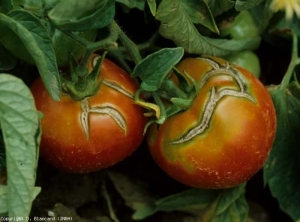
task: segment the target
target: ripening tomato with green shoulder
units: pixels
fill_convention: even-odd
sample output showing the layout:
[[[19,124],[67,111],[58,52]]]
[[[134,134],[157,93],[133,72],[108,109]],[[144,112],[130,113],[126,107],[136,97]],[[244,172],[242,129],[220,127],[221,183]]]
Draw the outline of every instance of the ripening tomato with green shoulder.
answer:
[[[177,65],[177,69],[190,75],[197,82],[199,91],[190,108],[170,117],[161,125],[152,124],[147,132],[147,141],[151,154],[158,165],[169,175],[180,182],[189,186],[198,188],[219,189],[237,186],[252,177],[264,164],[272,147],[276,130],[276,118],[275,109],[271,97],[262,83],[254,76],[246,70],[219,58],[213,57],[205,57],[201,58],[186,58]]]
[[[33,83],[31,90],[34,97],[37,109],[42,112],[44,116],[41,121],[42,136],[40,147],[40,156],[47,162],[63,171],[71,173],[86,173],[96,171],[114,165],[132,154],[140,145],[144,137],[143,132],[147,120],[143,113],[143,108],[135,104],[134,99],[134,95],[138,88],[138,85],[128,74],[115,64],[107,59],[104,59],[100,69],[99,81],[101,78],[101,84],[96,94],[79,100],[74,100],[67,94],[63,94],[60,101],[54,101],[47,92],[40,77]],[[92,70],[100,56],[94,55],[89,59],[88,69]]]
[[[254,19],[251,14],[248,10],[243,10],[245,11],[242,11],[236,16],[232,22],[228,22],[223,24],[220,28],[220,35],[223,36],[228,36],[233,39],[243,39],[257,37],[259,36],[259,30],[257,25],[254,20]]]

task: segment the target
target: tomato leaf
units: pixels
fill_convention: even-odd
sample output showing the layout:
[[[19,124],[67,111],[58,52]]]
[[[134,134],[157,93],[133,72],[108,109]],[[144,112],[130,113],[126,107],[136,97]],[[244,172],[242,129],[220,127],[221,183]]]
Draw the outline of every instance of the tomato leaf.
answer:
[[[0,13],[7,13],[10,9],[11,11],[12,5],[12,0],[0,0]]]
[[[134,180],[123,174],[109,171],[108,175],[113,184],[116,189],[125,200],[127,205],[134,210],[133,219],[137,220],[141,220],[158,212],[166,212],[179,211],[192,214],[198,217],[205,217],[207,221],[215,221],[213,222],[222,221],[245,221],[248,214],[248,206],[244,197],[245,183],[239,186],[234,188],[222,190],[191,189],[159,199],[155,198],[149,191],[145,184],[138,180]]]
[[[58,27],[65,30],[76,31],[84,31],[92,29],[97,29],[102,28],[106,26],[111,22],[114,17],[115,13],[115,1],[113,0],[97,1],[99,0],[84,0],[86,1],[78,0],[65,0],[59,2],[50,12],[49,10],[48,16],[53,23]]]
[[[117,0],[115,1],[123,4],[130,8],[136,8],[140,10],[144,10],[145,4],[145,0]],[[149,0],[151,1],[153,0]]]
[[[0,176],[1,174],[1,167],[2,169],[6,167],[6,163],[5,150],[4,142],[1,134],[0,137]]]
[[[235,4],[235,7],[237,11],[247,10],[252,8],[262,3],[265,0],[237,0]]]
[[[228,11],[230,9],[234,6],[234,1],[230,0],[212,0],[209,2],[209,6],[211,9],[212,13],[214,17],[223,13],[224,12]]]
[[[168,212],[179,211],[187,213],[194,215],[198,218],[204,219],[203,221],[221,222],[242,221],[240,222],[246,221],[248,214],[248,206],[244,196],[245,184],[242,185],[235,188],[220,190],[194,189],[186,190],[186,191],[168,196],[164,198],[158,199],[155,203],[155,207],[149,208],[152,211],[147,211],[147,215],[140,212],[145,209],[140,208],[135,211],[135,215],[139,215],[139,219],[143,219],[150,215],[160,211],[163,212]]]
[[[142,82],[140,87],[143,90],[151,92],[155,91],[159,89],[163,81],[166,77],[171,71],[174,66],[179,62],[182,57],[184,53],[183,49],[180,47],[176,48],[165,48],[158,51],[149,55],[144,59],[135,67],[131,77],[137,77],[141,78]]]
[[[23,10],[13,10],[8,14],[10,17],[0,13],[0,25],[3,30],[8,30],[10,34],[15,35],[19,38],[26,48],[34,60],[47,90],[51,96],[55,100],[59,100],[61,91],[61,85],[54,51],[52,45],[51,39],[47,30],[41,23],[39,19],[35,17],[31,14]],[[6,38],[6,41],[10,41],[9,36],[7,32],[0,32],[0,39],[1,41]],[[11,37],[16,38],[15,36],[11,36]]]
[[[9,191],[9,187],[5,185],[0,185],[0,215],[7,215],[7,214],[9,210],[7,203],[10,201],[8,201]],[[40,187],[34,187],[32,192],[32,198],[31,202],[35,199],[38,194],[40,193],[41,189]],[[25,216],[23,217],[25,217],[29,215],[29,213]],[[20,217],[21,216],[15,215],[18,217]]]
[[[254,16],[252,16],[256,23],[259,28],[261,34],[265,29],[266,29],[274,13],[270,8],[270,3],[273,1],[271,0],[266,0],[266,2],[264,4],[260,4],[257,6],[251,9],[251,14]]]
[[[245,191],[245,187],[246,183],[243,184],[237,187],[225,190],[221,193],[215,201],[215,202],[211,204],[209,211],[213,210],[212,222],[227,222],[238,221],[243,222],[247,221],[249,208],[244,195]]]
[[[214,18],[207,4],[204,0],[182,0],[182,5],[188,16],[192,22],[192,23],[196,24],[200,24],[204,26],[213,32],[219,34],[219,31],[217,26],[214,20]]]
[[[196,214],[201,214],[209,205],[212,202],[217,198],[220,192],[219,190],[215,190],[195,189],[190,189],[183,192],[171,195],[161,199],[157,200],[155,204],[156,204],[157,211],[171,212],[172,211],[181,211]]]
[[[39,120],[39,116],[35,106],[34,100],[29,89],[26,86],[21,80],[13,76],[6,74],[0,74],[0,121],[3,137],[5,143],[6,153],[7,170],[8,176],[6,197],[10,201],[5,201],[2,196],[0,205],[6,203],[8,212],[10,217],[23,216],[28,216],[30,212],[32,201],[35,196],[35,187],[36,172],[38,157],[38,150],[40,138]],[[4,191],[2,186],[2,191],[0,191],[3,195]]]
[[[17,59],[8,52],[0,42],[0,70],[2,71],[6,71],[11,69],[15,67],[17,62]]]
[[[277,117],[277,130],[274,145],[267,161],[264,167],[264,180],[269,186],[273,196],[278,199],[281,209],[288,213],[294,220],[299,219],[300,215],[300,193],[299,189],[300,179],[300,173],[299,162],[300,156],[299,147],[300,119],[300,100],[294,96],[300,93],[300,88],[292,85],[287,89],[282,89],[279,87],[271,88],[270,91],[276,109]]]
[[[155,0],[147,0],[147,3],[149,7],[151,13],[154,17],[156,15],[157,5]]]
[[[195,27],[192,22],[188,14],[185,9],[184,5],[185,3],[181,0],[163,0],[158,8],[156,17],[161,23],[159,30],[160,34],[166,38],[173,40],[176,45],[184,48],[186,52],[190,53],[199,54],[205,54],[217,56],[224,56],[236,51],[244,50],[249,49],[255,49],[259,45],[260,41],[259,37],[255,38],[251,38],[240,40],[215,39],[202,36]]]
[[[123,174],[111,171],[108,171],[109,178],[113,183],[115,188],[125,201],[127,206],[136,211],[133,215],[133,219],[138,220],[142,219],[153,214],[154,207],[155,197],[151,194],[147,185],[142,182],[129,177]]]

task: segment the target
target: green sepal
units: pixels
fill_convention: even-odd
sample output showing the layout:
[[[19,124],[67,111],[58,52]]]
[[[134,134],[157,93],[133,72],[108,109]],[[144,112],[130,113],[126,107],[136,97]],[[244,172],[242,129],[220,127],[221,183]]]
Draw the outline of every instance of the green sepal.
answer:
[[[91,72],[88,72],[88,71],[87,67],[83,67],[80,65],[76,66],[76,62],[72,61],[74,59],[71,59],[72,66],[71,67],[71,81],[67,80],[66,78],[62,78],[63,80],[63,88],[67,94],[68,94],[75,100],[81,100],[87,97],[89,97],[95,95],[98,91],[102,82],[102,81],[99,77],[100,73],[101,75],[100,69],[103,62],[106,54],[108,52],[104,52],[100,59],[98,60],[96,64],[93,68]]]
[[[177,107],[180,109],[178,109],[179,111],[183,110],[187,110],[191,105],[193,101],[193,99],[187,99],[179,98],[173,97],[175,98],[171,98],[171,102]]]
[[[186,98],[184,99],[188,98],[188,94],[187,94],[176,85],[173,80],[169,79],[166,79],[162,81],[162,83],[161,87],[157,90],[157,94],[162,97],[168,100],[169,102],[173,97]]]
[[[162,101],[160,97],[155,93],[152,94],[152,95],[156,103],[160,108],[160,116],[155,122],[159,124],[160,124],[164,123],[167,118],[166,111],[166,110]]]

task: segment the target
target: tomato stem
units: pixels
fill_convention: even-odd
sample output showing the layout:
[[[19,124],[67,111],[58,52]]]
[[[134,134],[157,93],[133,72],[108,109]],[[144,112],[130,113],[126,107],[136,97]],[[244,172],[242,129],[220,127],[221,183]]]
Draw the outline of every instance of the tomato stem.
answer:
[[[118,27],[119,28],[114,22],[111,22],[109,26],[109,29],[110,35],[106,38],[102,40],[95,42],[88,42],[86,46],[86,52],[83,57],[81,62],[80,66],[86,67],[87,64],[90,57],[96,50],[100,49],[104,50],[108,50],[113,48],[117,48],[117,44],[116,42],[118,38],[119,31]]]
[[[300,63],[300,60],[298,56],[298,38],[295,32],[292,29],[292,37],[293,41],[292,46],[292,52],[291,61],[283,79],[280,85],[280,89],[283,90],[287,88],[290,83],[292,77],[294,72],[295,67]]]
[[[122,43],[126,49],[127,51],[133,59],[133,61],[136,63],[134,64],[139,64],[142,60],[142,58],[140,54],[139,50],[136,44],[128,38],[128,37],[122,30],[115,21],[112,21],[112,23],[115,23],[119,28],[119,38]]]
[[[90,57],[95,51],[100,49],[103,50],[109,50],[115,48],[117,48],[117,41],[119,34],[120,27],[114,22],[111,22],[108,27],[110,33],[108,37],[102,40],[95,42],[91,42],[73,33],[73,32],[60,29],[60,31],[61,31],[70,37],[74,40],[81,45],[86,48],[86,51],[81,61],[80,66],[85,67],[86,67],[88,61]]]
[[[170,98],[176,97],[186,99],[188,98],[188,95],[175,84],[173,80],[169,79],[167,79],[162,82],[162,84],[161,88],[162,89],[158,90],[158,94],[162,97],[168,100],[169,101],[172,99]]]

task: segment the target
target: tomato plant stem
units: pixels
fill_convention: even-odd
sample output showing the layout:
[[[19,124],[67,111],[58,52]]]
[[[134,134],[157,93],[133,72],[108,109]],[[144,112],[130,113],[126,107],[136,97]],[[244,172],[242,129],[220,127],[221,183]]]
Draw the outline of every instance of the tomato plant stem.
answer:
[[[115,24],[117,23],[112,22],[111,24],[110,22],[109,29],[110,35],[106,38],[102,40],[95,42],[88,42],[86,46],[86,52],[83,57],[80,66],[86,67],[88,61],[93,52],[94,52],[99,49],[108,50],[113,48],[117,48],[117,44],[116,42],[118,38],[119,32],[119,27]]]
[[[128,37],[122,30],[115,21],[112,21],[112,23],[115,23],[119,28],[119,38],[122,43],[132,58],[135,63],[135,64],[139,64],[142,60],[142,58],[140,54],[139,50],[136,44],[129,39]]]
[[[291,61],[284,77],[280,85],[280,89],[283,90],[287,88],[293,75],[295,67],[300,63],[300,60],[298,56],[298,38],[296,34],[292,30],[292,36],[293,40],[292,47],[292,56]]]
[[[156,52],[157,51],[161,48],[157,47],[155,47],[154,44],[158,37],[159,37],[159,33],[157,32],[156,32],[145,42],[137,45],[137,46],[139,50],[142,50],[149,49],[149,47],[152,51],[153,48]]]

